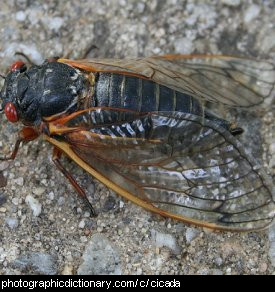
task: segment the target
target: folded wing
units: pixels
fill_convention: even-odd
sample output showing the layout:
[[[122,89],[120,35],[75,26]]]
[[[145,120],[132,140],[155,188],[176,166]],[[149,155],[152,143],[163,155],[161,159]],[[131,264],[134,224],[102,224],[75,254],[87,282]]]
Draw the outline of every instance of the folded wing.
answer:
[[[227,56],[195,55],[165,55],[140,59],[127,59],[123,60],[115,59],[101,59],[79,60],[74,61],[63,59],[59,59],[59,61],[79,68],[87,71],[96,72],[111,72],[136,76],[154,81],[158,83],[192,96],[203,101],[218,103],[233,107],[251,107],[262,103],[265,99],[274,97],[275,71],[274,64],[266,62],[241,58]]]
[[[269,179],[240,143],[227,131],[213,122],[191,114],[166,112],[145,114],[141,116],[137,115],[115,124],[103,122],[107,116],[113,117],[113,110],[98,110],[84,113],[91,115],[91,119],[99,121],[101,116],[106,116],[96,126],[84,125],[81,130],[63,134],[63,138],[70,146],[74,153],[109,181],[154,207],[160,214],[191,223],[220,229],[241,230],[249,230],[260,229],[268,226],[273,222],[275,212],[274,195],[274,188]],[[77,118],[81,118],[81,113]]]

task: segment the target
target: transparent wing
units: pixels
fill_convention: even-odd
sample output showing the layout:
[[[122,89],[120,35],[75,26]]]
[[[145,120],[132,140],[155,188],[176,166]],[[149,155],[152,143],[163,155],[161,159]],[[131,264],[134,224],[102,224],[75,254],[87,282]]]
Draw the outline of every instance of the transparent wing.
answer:
[[[246,152],[242,145],[226,130],[212,122],[197,116],[183,113],[153,113],[140,116],[129,114],[128,118],[115,123],[111,123],[115,112],[106,110],[97,110],[81,114],[70,121],[70,127],[75,122],[79,125],[79,119],[88,120],[87,115],[91,115],[94,125],[83,122],[81,130],[62,134],[63,138],[70,146],[79,159],[84,161],[113,184],[122,188],[136,197],[153,206],[160,214],[187,222],[220,229],[241,230],[251,230],[263,228],[271,224],[274,218],[275,209],[274,198],[274,189],[269,179],[255,162]]]
[[[136,76],[143,78],[149,79],[158,83],[200,99],[203,100],[224,104],[228,106],[249,107],[262,103],[265,98],[273,97],[274,92],[275,74],[274,64],[266,62],[241,58],[225,56],[191,55],[166,55],[139,59],[128,59],[123,60],[113,59],[101,59],[79,60],[75,61],[63,59],[59,59],[59,61],[88,71],[97,72],[111,72]]]

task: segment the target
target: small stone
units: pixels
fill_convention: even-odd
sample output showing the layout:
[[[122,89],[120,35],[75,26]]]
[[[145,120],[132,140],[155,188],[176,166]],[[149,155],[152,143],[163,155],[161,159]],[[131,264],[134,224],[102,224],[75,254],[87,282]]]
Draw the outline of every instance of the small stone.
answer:
[[[153,0],[148,2],[147,2],[151,10],[153,11],[157,8],[158,2],[157,0]]]
[[[10,229],[15,229],[17,228],[19,224],[17,219],[16,218],[12,218],[8,217],[9,218],[5,218],[5,223],[7,224]]]
[[[141,13],[143,12],[145,8],[145,4],[141,2],[138,2],[137,5],[137,10],[140,14]]]
[[[24,178],[23,177],[19,177],[19,178],[14,179],[14,181],[17,185],[22,186],[24,185]]]
[[[9,179],[12,179],[13,180],[15,176],[14,173],[9,173]]]
[[[57,259],[56,256],[51,255],[46,253],[38,252],[30,252],[32,253],[27,253],[27,254],[16,259],[13,263],[15,267],[23,271],[23,272],[30,268],[34,271],[33,272],[41,274],[52,275],[57,274],[57,262],[56,264]]]
[[[28,204],[32,211],[34,216],[36,217],[40,215],[42,210],[42,206],[37,199],[36,200],[33,196],[29,195],[28,195],[25,200],[26,203]]]
[[[146,233],[147,231],[147,229],[145,228],[141,228],[141,233]]]
[[[232,271],[232,269],[231,268],[227,268],[226,270],[226,274],[230,275]]]
[[[268,265],[266,263],[262,263],[261,265],[260,263],[259,269],[261,273],[265,273],[267,271]]]
[[[106,212],[107,211],[114,209],[115,205],[116,205],[116,201],[115,201],[114,197],[110,196],[108,196],[104,204],[103,208]]]
[[[101,233],[103,230],[103,228],[101,227],[97,227],[97,232]]]
[[[73,273],[73,266],[69,264],[66,264],[63,269],[61,273],[63,275],[72,275]]]
[[[259,15],[261,9],[258,5],[252,4],[254,5],[250,5],[248,9],[245,11],[244,16],[244,22],[247,23],[251,22],[254,19]]]
[[[268,237],[271,242],[275,241],[275,225],[271,225],[269,229]]]
[[[275,168],[275,156],[271,158],[269,162],[269,165],[270,169]]]
[[[42,240],[41,239],[41,234],[37,233],[34,235],[34,239],[38,241]]]
[[[0,193],[0,206],[6,203],[7,201],[7,196],[6,196],[2,193]]]
[[[60,17],[52,17],[54,18],[49,18],[51,19],[46,22],[48,23],[46,23],[49,29],[54,31],[57,32],[60,30],[64,23],[64,19]]]
[[[191,243],[194,239],[198,237],[200,233],[197,229],[193,228],[187,228],[185,236],[186,236],[186,241],[187,243]]]
[[[22,22],[24,22],[26,18],[26,13],[22,11],[19,11],[17,12],[15,17],[17,21]]]
[[[91,230],[90,230],[86,228],[84,231],[85,236],[89,236],[91,234]]]
[[[61,197],[59,197],[57,204],[60,206],[64,205],[65,201],[65,199],[62,195]]]
[[[172,235],[167,233],[161,232],[157,230],[154,229],[151,231],[152,237],[155,242],[156,247],[167,247],[170,249],[175,253],[173,254],[178,254],[180,253],[180,249],[177,243],[176,238]]]
[[[176,53],[187,54],[192,52],[194,47],[192,41],[188,38],[183,38],[175,41],[174,45],[175,51]]]
[[[119,0],[119,4],[122,6],[125,6],[127,4],[126,1],[127,0]]]
[[[88,241],[87,237],[85,236],[81,236],[80,239],[81,242],[84,243]]]
[[[269,147],[269,150],[271,154],[275,154],[275,143],[271,143]]]
[[[88,187],[87,188],[87,195],[92,196],[93,196],[95,191],[95,187],[94,183],[90,183]]]
[[[215,259],[215,262],[217,266],[221,266],[223,262],[222,258],[220,257],[219,257]]]
[[[77,273],[79,275],[121,275],[121,263],[119,254],[116,248],[104,235],[100,234],[96,234],[92,236],[91,241],[87,244],[86,248],[82,257],[83,263],[79,267]]]
[[[90,211],[85,211],[83,215],[83,217],[88,218],[92,215],[91,214]]]
[[[127,225],[131,223],[131,218],[129,217],[123,217],[122,220],[123,223]],[[113,215],[112,213],[111,216]]]
[[[48,195],[48,197],[51,201],[54,200],[54,192],[50,192]]]
[[[18,198],[14,198],[13,197],[12,202],[15,206],[18,206],[19,202],[19,199]]]
[[[43,194],[45,192],[45,188],[41,187],[36,187],[38,188],[33,189],[32,193],[33,191],[33,195],[34,194],[39,196]]]
[[[160,28],[156,31],[156,35],[160,38],[164,36],[165,35],[165,31],[164,28]]]
[[[82,229],[85,227],[85,220],[81,220],[78,226],[81,230]]]
[[[157,47],[153,49],[153,54],[158,55],[156,54],[160,54],[161,50],[161,49]]]
[[[8,168],[9,166],[9,162],[7,161],[1,161],[0,164],[0,170],[1,172]]]
[[[49,185],[48,184],[48,180],[44,179],[41,180],[41,184],[43,184],[45,186]]]
[[[270,260],[270,261],[273,267],[275,267],[275,241],[271,242],[270,241],[269,254],[268,252]]]
[[[0,207],[0,211],[1,213],[5,213],[6,212],[6,208],[4,207]]]
[[[269,229],[269,233],[268,235],[270,243],[269,249],[269,253],[268,253],[270,261],[273,267],[275,267],[275,225],[272,225]]]
[[[222,3],[229,6],[236,7],[240,5],[240,0],[222,0]]]

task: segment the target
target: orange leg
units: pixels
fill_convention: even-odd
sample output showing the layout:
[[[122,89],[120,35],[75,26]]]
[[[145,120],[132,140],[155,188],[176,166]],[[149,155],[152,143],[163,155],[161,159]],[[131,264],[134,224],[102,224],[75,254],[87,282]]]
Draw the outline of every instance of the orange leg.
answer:
[[[89,201],[84,190],[80,187],[76,181],[72,176],[64,167],[61,163],[60,160],[62,153],[58,148],[54,147],[53,151],[53,155],[52,159],[54,163],[56,166],[70,182],[80,196],[84,199],[86,204],[87,204],[91,211],[92,216],[96,216],[96,213],[93,207]]]
[[[36,139],[39,135],[39,133],[33,128],[29,127],[25,127],[19,131],[17,140],[16,141],[14,148],[12,152],[9,156],[5,157],[0,157],[0,160],[13,160],[15,159],[19,149],[21,142],[25,143]]]

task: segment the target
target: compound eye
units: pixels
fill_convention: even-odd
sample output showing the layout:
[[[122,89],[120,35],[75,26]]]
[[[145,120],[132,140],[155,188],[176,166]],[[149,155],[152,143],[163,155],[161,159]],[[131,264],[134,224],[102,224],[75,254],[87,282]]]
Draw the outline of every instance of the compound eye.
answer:
[[[20,70],[21,73],[25,71],[27,67],[26,68],[26,64],[23,61],[20,60],[16,61],[16,62],[12,64],[11,69],[12,72],[14,72],[18,70]]]
[[[17,112],[15,106],[12,102],[8,102],[5,106],[4,111],[7,118],[10,122],[14,123],[18,121],[18,117]]]

